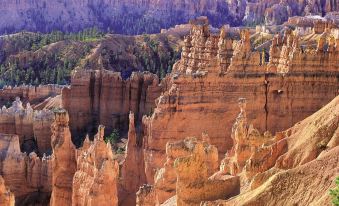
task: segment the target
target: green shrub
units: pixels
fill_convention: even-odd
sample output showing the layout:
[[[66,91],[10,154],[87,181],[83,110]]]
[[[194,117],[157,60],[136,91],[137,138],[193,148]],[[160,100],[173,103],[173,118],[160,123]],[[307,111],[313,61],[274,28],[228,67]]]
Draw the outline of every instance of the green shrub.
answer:
[[[105,137],[105,141],[107,144],[109,141],[112,146],[114,144],[117,143],[120,138],[119,131],[117,129],[113,129],[113,131],[109,136]]]
[[[338,206],[339,206],[339,177],[337,177],[335,181],[336,183],[336,188],[330,190],[330,194],[332,197],[332,201],[333,205]]]

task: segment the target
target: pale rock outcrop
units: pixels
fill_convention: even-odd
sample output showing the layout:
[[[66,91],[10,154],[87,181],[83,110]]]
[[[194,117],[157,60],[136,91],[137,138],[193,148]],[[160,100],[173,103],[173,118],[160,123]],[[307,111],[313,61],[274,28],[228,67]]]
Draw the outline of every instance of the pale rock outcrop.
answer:
[[[166,145],[166,155],[167,157],[165,162],[163,168],[158,170],[154,177],[154,186],[149,185],[145,185],[140,188],[137,194],[137,201],[138,205],[159,205],[163,203],[170,198],[178,193],[177,189],[177,176],[175,166],[175,162],[180,158],[187,157],[193,155],[197,148],[195,147],[202,147],[204,154],[202,157],[203,164],[206,169],[206,175],[210,176],[218,170],[218,152],[215,146],[209,144],[209,138],[207,134],[203,134],[201,140],[197,140],[196,138],[186,138],[185,140],[173,142],[168,142]]]
[[[52,193],[50,203],[51,206],[68,205],[72,205],[72,186],[74,173],[76,172],[76,162],[75,147],[72,142],[70,130],[68,125],[69,123],[69,118],[68,113],[64,110],[55,111],[55,119],[52,125],[52,132],[51,143],[53,151],[52,162],[53,167],[52,186]]]
[[[252,156],[253,152],[257,154],[260,152],[256,152],[261,146],[266,144],[273,143],[275,139],[267,132],[262,136],[259,131],[253,128],[253,125],[249,125],[247,121],[246,108],[247,100],[241,97],[238,101],[239,109],[240,107],[240,112],[232,128],[232,132],[233,146],[231,150],[227,152],[225,157],[222,162],[223,171],[230,174],[235,175],[239,174],[243,170],[246,165],[248,159]],[[263,158],[268,158],[264,156]]]
[[[117,187],[119,174],[119,166],[117,161],[113,159],[113,152],[110,143],[106,143],[104,140],[104,127],[99,125],[98,133],[95,137],[93,142],[88,145],[87,144],[82,148],[77,151],[77,169],[73,179],[72,206],[92,206],[97,205],[118,206],[118,191]],[[134,179],[134,176],[129,178]]]
[[[176,188],[176,206],[196,205],[200,205],[200,201],[212,200],[216,200],[222,198],[228,198],[239,194],[240,190],[240,184],[239,177],[228,176],[226,175],[222,176],[216,175],[209,178],[208,170],[208,166],[206,160],[209,156],[205,149],[203,142],[198,142],[194,147],[191,155],[184,157],[180,157],[175,160],[174,165],[176,172],[177,177]]]
[[[25,104],[29,102],[30,103],[32,104],[32,107],[49,97],[53,97],[61,94],[61,89],[62,91],[63,86],[55,85],[47,85],[31,86],[23,85],[21,86],[16,86],[14,87],[10,86],[6,86],[2,89],[0,89],[0,106],[2,107],[6,104],[15,100],[16,97],[19,97]]]
[[[10,190],[6,187],[4,179],[0,175],[0,205],[5,206],[14,206],[15,204],[15,199],[14,194],[10,192]]]
[[[51,151],[51,142],[50,144],[51,129],[50,128],[54,118],[53,112],[49,110],[34,110],[28,102],[25,107],[18,96],[14,102],[13,102],[11,107],[7,108],[4,106],[0,111],[0,133],[15,134],[19,136],[21,145],[26,141],[30,141],[35,140],[37,144],[37,148],[36,152],[41,156],[46,153]]]

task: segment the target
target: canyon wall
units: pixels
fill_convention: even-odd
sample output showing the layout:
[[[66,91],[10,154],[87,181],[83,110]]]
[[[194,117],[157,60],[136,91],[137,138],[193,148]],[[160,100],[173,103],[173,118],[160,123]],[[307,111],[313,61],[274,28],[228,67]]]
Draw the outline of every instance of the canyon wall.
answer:
[[[158,98],[154,112],[152,116],[143,118],[145,136],[144,145],[145,166],[148,183],[153,183],[154,170],[161,167],[165,159],[165,146],[168,141],[178,140],[188,136],[197,136],[204,132],[210,136],[211,144],[216,145],[219,152],[224,153],[232,147],[231,128],[238,111],[236,104],[239,97],[247,98],[247,115],[252,121],[254,126],[260,131],[269,131],[273,132],[281,131],[292,126],[297,122],[312,114],[338,95],[338,87],[339,43],[329,33],[324,41],[330,46],[326,49],[322,47],[321,40],[316,50],[310,48],[306,51],[299,48],[297,37],[287,33],[279,44],[272,43],[269,55],[269,63],[261,52],[252,49],[249,32],[245,30],[241,32],[241,41],[235,41],[227,34],[227,30],[222,30],[220,35],[209,33],[208,22],[201,22],[194,25],[190,36],[186,37],[181,60],[175,64],[171,75],[166,82],[168,89]],[[224,55],[233,51],[233,55]]]
[[[113,129],[118,129],[121,131],[127,131],[130,111],[134,113],[136,121],[140,122],[143,115],[152,113],[155,103],[155,99],[160,95],[161,89],[159,85],[159,80],[156,75],[149,73],[133,73],[129,79],[125,80],[122,79],[120,73],[117,73],[104,70],[80,70],[73,73],[71,83],[71,87],[62,89],[62,106],[69,112],[72,134],[76,137],[81,137],[88,133],[92,135],[96,133],[96,130],[99,124],[105,125],[106,129],[106,134],[110,134]],[[76,138],[72,140],[77,142]]]
[[[4,106],[0,111],[0,133],[11,134],[15,134],[19,136],[19,140],[20,146],[24,144],[30,145],[31,144],[37,144],[32,147],[28,148],[28,153],[34,151],[41,156],[45,153],[50,153],[51,151],[50,139],[51,135],[51,130],[50,128],[54,118],[53,112],[49,110],[33,110],[29,103],[27,103],[25,108],[18,96],[14,102],[13,100],[12,106],[8,108]]]
[[[17,86],[15,87],[7,86],[2,89],[0,89],[0,106],[2,107],[14,101],[18,97],[25,103],[29,103],[33,106],[40,102],[49,97],[53,97],[61,94],[62,86],[54,85],[41,85],[39,86]]]

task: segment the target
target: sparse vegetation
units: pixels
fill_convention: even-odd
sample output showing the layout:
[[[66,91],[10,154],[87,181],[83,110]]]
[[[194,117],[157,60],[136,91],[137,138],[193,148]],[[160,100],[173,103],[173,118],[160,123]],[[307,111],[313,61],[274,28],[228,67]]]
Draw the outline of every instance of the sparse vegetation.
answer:
[[[118,130],[117,129],[113,129],[112,133],[108,136],[106,138],[105,136],[105,141],[106,143],[110,142],[111,145],[116,144],[120,138],[120,135]]]
[[[330,190],[330,194],[332,198],[332,201],[333,205],[338,206],[339,206],[339,177],[337,177],[335,181],[336,185],[336,188]]]

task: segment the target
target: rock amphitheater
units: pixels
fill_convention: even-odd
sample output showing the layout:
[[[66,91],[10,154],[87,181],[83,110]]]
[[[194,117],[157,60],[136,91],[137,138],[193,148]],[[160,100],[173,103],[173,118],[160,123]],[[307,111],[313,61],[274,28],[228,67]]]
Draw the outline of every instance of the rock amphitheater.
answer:
[[[212,33],[207,19],[201,18],[191,22],[191,30],[184,40],[181,58],[174,66],[173,71],[160,81],[156,75],[145,72],[134,73],[126,80],[118,73],[105,70],[84,70],[79,68],[73,72],[70,86],[17,87],[0,90],[0,154],[0,205],[106,206],[155,206],[270,205],[332,205],[329,190],[335,187],[334,179],[339,175],[339,81],[339,45],[338,26],[332,23],[306,22],[302,19],[290,19],[279,32],[259,31],[260,35],[269,36],[268,44],[255,45],[254,39],[259,33],[253,29],[225,27]],[[127,137],[115,143],[104,141],[117,128]],[[6,107],[7,102],[11,102],[12,106]]]

